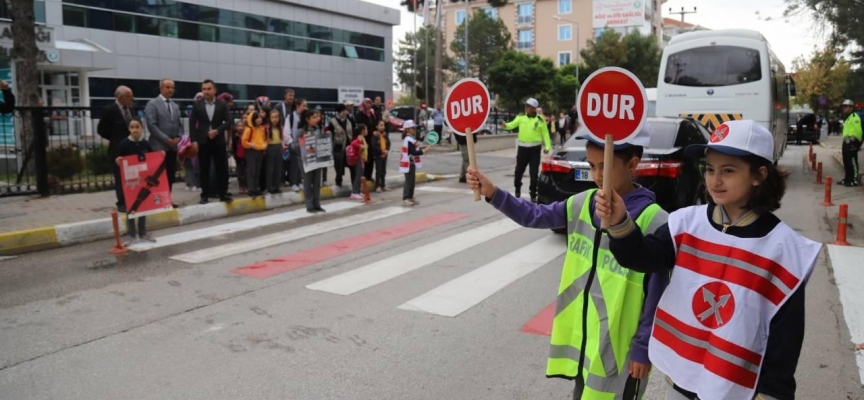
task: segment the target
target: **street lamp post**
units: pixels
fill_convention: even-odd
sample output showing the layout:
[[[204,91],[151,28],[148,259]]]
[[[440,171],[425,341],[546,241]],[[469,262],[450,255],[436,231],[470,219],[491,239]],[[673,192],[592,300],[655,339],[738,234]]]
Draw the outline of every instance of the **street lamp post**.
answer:
[[[578,99],[578,94],[580,86],[579,76],[580,52],[580,25],[578,22],[563,18],[559,14],[552,17],[556,20],[572,23],[576,26],[576,62],[575,60],[576,68],[576,77],[577,83],[576,96]]]

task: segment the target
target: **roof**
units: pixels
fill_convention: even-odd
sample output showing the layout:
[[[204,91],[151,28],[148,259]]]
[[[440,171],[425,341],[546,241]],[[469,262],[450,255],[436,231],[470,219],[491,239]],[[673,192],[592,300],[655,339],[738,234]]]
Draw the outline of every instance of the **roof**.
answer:
[[[691,40],[707,38],[714,38],[723,37],[747,39],[767,43],[767,40],[758,31],[743,29],[724,29],[726,30],[706,31],[696,31],[688,32],[674,36],[670,41],[670,45],[672,45]]]
[[[667,26],[672,26],[681,28],[690,29],[696,27],[696,25],[691,24],[687,23],[683,23],[679,20],[674,19],[670,18],[663,18],[663,19],[662,23],[664,27]]]

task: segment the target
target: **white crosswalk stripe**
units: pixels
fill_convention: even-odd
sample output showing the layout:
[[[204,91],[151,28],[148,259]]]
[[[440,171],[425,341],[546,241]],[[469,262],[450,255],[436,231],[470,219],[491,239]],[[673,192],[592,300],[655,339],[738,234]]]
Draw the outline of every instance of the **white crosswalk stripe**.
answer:
[[[127,249],[138,252],[142,252],[189,242],[257,229],[309,217],[315,218],[302,209],[283,213],[255,218],[194,230],[157,237],[156,243],[141,242],[130,245]],[[328,211],[333,212],[338,212],[362,206],[362,203],[354,202],[337,202],[328,205]]]
[[[399,309],[424,312],[449,317],[455,317],[471,308],[517,280],[549,263],[565,253],[566,248],[560,236],[550,234],[543,238],[503,256],[477,269],[436,288],[399,306]]]
[[[189,263],[201,263],[281,244],[312,236],[389,217],[411,211],[403,207],[390,207],[371,213],[366,213],[297,228],[292,230],[286,231],[226,244],[170,257],[172,259]]]
[[[349,295],[379,284],[434,263],[460,252],[520,228],[516,223],[505,219],[457,234],[412,250],[327,279],[305,286],[309,289],[343,295]]]

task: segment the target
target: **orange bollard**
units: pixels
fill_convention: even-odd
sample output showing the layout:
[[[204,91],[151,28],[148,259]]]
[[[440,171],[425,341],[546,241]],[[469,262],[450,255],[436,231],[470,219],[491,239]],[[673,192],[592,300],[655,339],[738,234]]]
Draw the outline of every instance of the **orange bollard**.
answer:
[[[824,199],[822,205],[825,206],[832,206],[834,205],[831,200],[832,194],[832,179],[829,175],[826,179],[824,194]]]
[[[842,246],[847,246],[851,245],[846,241],[847,231],[848,207],[847,203],[841,203],[839,210],[839,220],[837,234],[837,240],[832,244]]]
[[[110,253],[118,255],[126,254],[128,250],[124,247],[121,241],[119,228],[118,215],[117,210],[111,212],[112,221],[115,239],[115,244]]]
[[[818,162],[817,165],[816,172],[817,170],[816,180],[815,184],[822,184],[822,176],[823,166],[822,162]]]
[[[818,154],[814,153],[811,158],[811,170],[814,171],[816,170],[816,161],[817,155]]]
[[[813,147],[812,142],[809,146],[808,156],[809,157],[807,158],[812,160],[814,152],[813,151]]]
[[[371,204],[372,202],[366,178],[365,177],[361,177],[361,183],[362,189],[364,196],[363,203],[366,204]]]

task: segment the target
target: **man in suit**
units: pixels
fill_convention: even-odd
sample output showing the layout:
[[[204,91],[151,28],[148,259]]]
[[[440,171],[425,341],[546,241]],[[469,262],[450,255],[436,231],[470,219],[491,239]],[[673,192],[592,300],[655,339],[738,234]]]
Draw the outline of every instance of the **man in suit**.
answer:
[[[121,180],[119,167],[114,161],[118,156],[118,149],[120,142],[129,136],[128,123],[133,117],[133,113],[131,107],[134,99],[132,90],[126,86],[119,86],[115,91],[115,102],[109,105],[103,109],[97,128],[97,133],[103,138],[109,141],[108,153],[114,175],[115,185],[115,190],[117,201],[117,209],[122,212],[125,212],[125,202],[121,184]]]
[[[227,193],[228,166],[225,133],[233,125],[226,103],[216,98],[216,85],[212,80],[208,79],[202,83],[202,92],[204,99],[194,102],[189,122],[192,139],[198,147],[198,152],[202,190],[200,204],[207,204],[210,193],[217,193],[221,202],[230,203],[234,200]],[[216,172],[216,187],[211,187],[210,174]],[[211,160],[213,160],[215,171],[211,171]]]
[[[160,83],[160,95],[148,102],[145,109],[146,123],[149,133],[149,142],[154,151],[165,151],[166,169],[169,186],[169,190],[173,190],[173,186],[177,169],[177,145],[181,138],[183,131],[181,119],[181,112],[178,105],[171,101],[175,91],[175,82],[169,79],[163,79]]]

